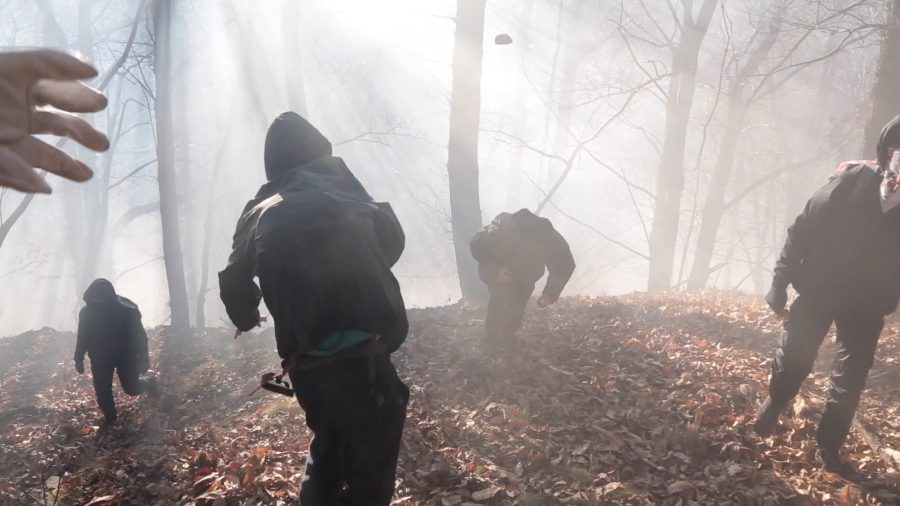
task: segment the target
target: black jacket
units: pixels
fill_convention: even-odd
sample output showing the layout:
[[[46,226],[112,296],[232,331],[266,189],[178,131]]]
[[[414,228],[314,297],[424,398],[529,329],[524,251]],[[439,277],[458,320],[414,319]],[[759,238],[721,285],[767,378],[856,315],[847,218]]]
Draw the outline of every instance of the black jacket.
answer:
[[[788,237],[775,268],[774,286],[782,288],[790,284],[802,295],[834,309],[864,310],[887,314],[894,311],[900,299],[900,216],[881,212],[879,189],[882,178],[876,169],[865,163],[852,163],[845,166],[822,188],[813,195],[802,212],[788,230]]]
[[[394,351],[406,337],[408,324],[399,284],[390,269],[398,260],[404,248],[405,238],[401,227],[389,205],[374,201],[340,158],[331,156],[331,146],[314,127],[293,113],[286,113],[273,123],[266,141],[266,172],[270,179],[246,206],[236,228],[232,252],[227,267],[219,273],[221,298],[231,319],[239,329],[246,331],[256,326],[259,318],[258,304],[262,298],[273,317],[279,354],[283,358],[308,352],[332,333],[345,330],[361,330],[379,334],[388,351]],[[340,223],[340,227],[330,231],[321,227],[321,223]],[[352,210],[352,219],[342,220],[348,205]],[[253,280],[259,276],[259,287]]]
[[[83,297],[86,305],[80,312],[79,316],[77,340],[74,361],[82,363],[86,353],[90,357],[92,362],[97,362],[137,366],[141,372],[145,372],[149,367],[148,340],[141,321],[141,314],[136,304],[126,298],[117,295],[111,283],[104,279],[97,279],[88,287]]]
[[[527,209],[522,209],[514,213],[502,213],[476,235],[470,242],[470,248],[473,256],[479,264],[479,272],[483,281],[490,283],[495,279],[498,271],[503,267],[510,269],[515,280],[528,284],[536,283],[545,274],[545,267],[549,272],[547,282],[542,294],[553,301],[557,300],[574,271],[575,263],[568,244],[548,219],[537,216]]]

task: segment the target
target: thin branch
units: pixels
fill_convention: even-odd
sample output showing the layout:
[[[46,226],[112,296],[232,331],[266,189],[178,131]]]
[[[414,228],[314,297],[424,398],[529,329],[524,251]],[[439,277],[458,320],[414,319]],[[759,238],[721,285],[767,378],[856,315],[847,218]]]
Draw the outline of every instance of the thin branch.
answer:
[[[724,204],[723,209],[725,212],[740,203],[743,199],[751,194],[759,187],[771,181],[771,179],[785,173],[800,169],[822,158],[821,154],[814,158],[810,158],[780,167],[767,173],[755,180]]]
[[[120,185],[146,168],[156,163],[157,159],[155,158],[139,166],[133,170],[128,174],[109,186],[110,190]]]
[[[114,229],[120,229],[125,227],[132,221],[141,216],[152,213],[160,209],[160,202],[153,202],[146,204],[140,205],[133,207],[126,212],[123,216],[119,218],[114,225]]]
[[[584,227],[594,232],[606,240],[648,261],[649,261],[649,255],[645,254],[618,240],[611,237],[590,224],[584,222],[560,209],[556,204],[551,201],[549,205],[555,209],[559,214]]]
[[[164,257],[160,256],[148,260],[139,264],[126,269],[120,272],[115,276],[114,280],[117,281],[125,275],[140,269],[148,265],[159,261],[164,260]]]

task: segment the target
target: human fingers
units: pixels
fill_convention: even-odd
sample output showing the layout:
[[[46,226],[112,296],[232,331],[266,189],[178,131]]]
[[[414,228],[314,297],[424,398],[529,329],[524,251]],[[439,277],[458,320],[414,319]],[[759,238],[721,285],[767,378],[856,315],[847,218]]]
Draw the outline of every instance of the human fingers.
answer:
[[[0,55],[0,65],[7,71],[12,71],[22,74],[30,80],[44,79],[67,80],[74,80],[89,79],[97,76],[98,72],[91,64],[87,63],[76,57],[63,52],[46,49],[39,50],[11,52]]]
[[[98,112],[106,108],[108,100],[103,94],[87,85],[77,81],[66,81],[41,79],[30,88],[30,95],[32,103],[37,106],[50,105],[58,109],[71,112],[84,113]]]
[[[5,124],[4,125],[0,119],[0,144],[11,144],[19,141],[28,135],[28,132],[23,128],[16,126]]]
[[[105,135],[92,127],[87,121],[74,115],[61,112],[37,111],[32,113],[31,134],[50,134],[60,136],[69,137],[90,149],[97,151],[106,151],[109,147],[109,140]]]
[[[24,159],[12,150],[4,146],[0,145],[0,187],[7,187],[27,193],[51,193],[51,189],[44,179],[37,175],[32,166]]]
[[[71,180],[78,181],[84,181],[90,179],[93,174],[92,170],[83,163],[74,159],[61,150],[34,137],[30,136],[17,143],[5,146],[17,154],[33,167],[37,167]]]

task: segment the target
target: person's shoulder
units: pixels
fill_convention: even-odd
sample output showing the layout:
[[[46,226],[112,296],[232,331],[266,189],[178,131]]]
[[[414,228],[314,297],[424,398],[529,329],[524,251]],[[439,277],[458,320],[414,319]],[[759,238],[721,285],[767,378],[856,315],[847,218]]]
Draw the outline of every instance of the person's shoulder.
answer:
[[[830,177],[828,181],[829,185],[835,188],[850,188],[860,186],[869,187],[867,186],[880,184],[881,180],[881,175],[876,167],[878,165],[873,161],[865,161],[856,160],[841,163]]]
[[[874,161],[868,160],[854,160],[843,162],[835,169],[831,177],[848,178],[852,178],[862,176],[875,175],[877,172],[876,165],[878,164]]]
[[[133,312],[140,316],[140,310],[137,304],[131,300],[123,296],[119,296],[119,302],[121,306],[129,312]]]
[[[516,218],[526,229],[541,233],[545,233],[550,231],[554,228],[551,221],[547,218],[538,215],[527,209],[523,208],[515,213]]]
[[[321,163],[329,166],[336,167],[349,168],[343,158],[338,156],[330,155],[318,159],[317,162]]]
[[[497,214],[491,222],[491,225],[499,225],[504,223],[509,222],[514,215],[508,212],[502,212]]]

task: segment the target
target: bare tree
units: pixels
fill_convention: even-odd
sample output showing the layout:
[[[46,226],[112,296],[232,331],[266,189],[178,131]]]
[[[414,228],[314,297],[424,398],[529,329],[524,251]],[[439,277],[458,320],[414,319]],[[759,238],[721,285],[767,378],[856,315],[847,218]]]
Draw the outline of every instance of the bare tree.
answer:
[[[724,131],[719,142],[719,150],[703,209],[694,260],[688,282],[688,289],[696,290],[705,286],[712,271],[711,264],[720,224],[726,211],[726,194],[736,160],[740,140],[745,131],[745,122],[748,112],[760,98],[769,96],[787,83],[803,69],[831,58],[871,34],[871,29],[864,26],[853,26],[841,34],[844,18],[853,14],[861,4],[857,1],[842,9],[829,11],[809,22],[784,19],[789,6],[787,1],[776,0],[771,11],[762,15],[763,25],[750,36],[750,47],[736,51],[728,66],[736,69],[727,86],[728,111]],[[795,57],[802,53],[806,42],[813,40],[814,33],[841,33],[838,43],[832,48],[827,42],[823,51],[807,57]],[[784,40],[786,48],[774,57],[769,56],[779,40]],[[789,21],[791,26],[791,31],[784,30],[783,25]],[[786,39],[785,35],[796,37]]]
[[[896,115],[900,113],[900,95],[897,91],[900,86],[900,0],[890,0],[888,6],[888,19],[881,50],[880,62],[875,84],[872,91],[872,106],[871,115],[865,132],[863,153],[863,157],[870,157],[875,154],[878,134],[881,128]]]
[[[108,190],[117,185],[107,185],[113,160],[120,136],[128,131],[121,128],[126,104],[122,104],[122,116],[110,122],[111,146],[105,155],[101,173],[97,177],[106,181],[98,189],[85,185],[79,187],[85,194],[85,199],[98,199],[97,212],[103,214],[100,220],[86,219],[76,222],[73,216],[68,216],[67,230],[83,230],[85,226],[91,227],[90,237],[102,237],[106,224],[105,214],[108,208]],[[103,73],[98,79],[97,90],[106,91],[131,55],[137,32],[142,16],[143,2],[140,2],[132,23],[129,36],[119,56]],[[67,38],[58,23],[51,4],[46,0],[39,0],[37,4],[42,14],[45,43],[49,45],[57,44],[63,46],[69,46]],[[34,198],[34,193],[23,197],[15,208],[5,219],[0,214],[0,248],[11,231],[28,209]],[[79,5],[79,37],[86,37],[90,36],[90,31],[83,28],[90,15],[91,2],[85,2]],[[92,275],[95,270],[95,262],[84,263],[76,259],[82,271],[86,270]],[[56,143],[56,147],[61,148],[67,144],[67,138],[62,138]],[[75,245],[74,239],[69,238],[70,245]],[[86,159],[88,152],[80,156]],[[92,195],[95,191],[99,192],[96,196]],[[79,242],[78,251],[82,249]],[[80,44],[86,44],[85,39]]]
[[[301,9],[303,4],[302,0],[285,0],[283,8],[282,24],[282,34],[285,68],[285,82],[289,109],[305,117],[308,115],[303,72],[303,63],[300,40],[300,33]]]
[[[484,295],[484,288],[478,277],[476,264],[469,251],[468,242],[476,234],[482,223],[479,188],[478,149],[484,20],[486,0],[457,0],[456,30],[452,69],[453,77],[450,111],[450,132],[448,150],[448,168],[452,233],[461,292],[464,299],[481,299]]]
[[[175,162],[175,144],[173,130],[173,118],[171,88],[171,67],[172,49],[171,45],[172,5],[166,0],[154,0],[152,7],[153,11],[155,80],[155,104],[157,139],[158,181],[163,240],[163,252],[170,299],[171,323],[173,330],[177,332],[186,332],[190,327],[188,301],[185,279],[180,233]]]
[[[727,86],[726,96],[728,101],[728,110],[724,133],[719,145],[719,151],[701,217],[701,222],[693,264],[688,281],[688,289],[698,289],[704,286],[710,273],[709,269],[715,243],[716,234],[724,211],[725,193],[735,161],[738,143],[742,132],[749,104],[745,92],[751,82],[751,77],[756,73],[779,37],[786,4],[782,2],[780,7],[769,19],[768,27],[759,31],[760,37],[751,37],[756,46],[747,51],[736,52],[733,64],[739,67]],[[743,54],[748,55],[744,61],[738,61]]]
[[[672,33],[666,33],[654,19],[653,23],[659,33],[649,40],[645,34],[631,33],[624,22],[620,23],[620,29],[626,41],[641,40],[669,50],[671,59],[669,84],[664,94],[666,112],[665,121],[665,131],[655,194],[653,220],[650,233],[648,290],[663,290],[669,288],[672,278],[685,176],[684,161],[688,128],[696,90],[698,56],[719,0],[704,0],[698,12],[694,13],[694,2],[690,0],[681,0],[681,15],[676,4],[668,5],[675,27]],[[640,68],[649,74],[648,70],[640,63]],[[642,8],[647,11],[647,6],[641,1]]]

